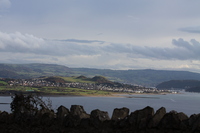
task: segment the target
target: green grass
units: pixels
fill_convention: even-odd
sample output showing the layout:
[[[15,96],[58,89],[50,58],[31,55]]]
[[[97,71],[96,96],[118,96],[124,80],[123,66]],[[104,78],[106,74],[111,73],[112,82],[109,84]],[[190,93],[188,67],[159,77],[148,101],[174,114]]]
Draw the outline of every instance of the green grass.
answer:
[[[32,87],[16,86],[0,86],[0,91],[7,91],[11,90],[27,92],[28,91],[32,91],[41,92],[49,94],[55,94],[72,95],[89,96],[106,95],[111,95],[111,92],[105,91],[93,90],[89,90],[76,88],[60,87]]]
[[[76,77],[58,77],[64,79],[66,81],[70,82],[83,83],[95,83],[95,82],[85,79],[80,79]]]
[[[76,95],[84,95],[82,96],[87,95],[110,95],[111,93],[107,91],[90,90],[75,88],[59,87],[56,88],[54,87],[42,87],[44,88],[40,88],[40,92],[50,93],[54,94],[53,93],[57,94],[61,94]]]
[[[9,84],[4,81],[0,81],[0,84],[2,85],[6,85]]]
[[[17,86],[0,86],[0,91],[6,91],[10,90],[21,91],[39,91],[38,88],[31,87]]]

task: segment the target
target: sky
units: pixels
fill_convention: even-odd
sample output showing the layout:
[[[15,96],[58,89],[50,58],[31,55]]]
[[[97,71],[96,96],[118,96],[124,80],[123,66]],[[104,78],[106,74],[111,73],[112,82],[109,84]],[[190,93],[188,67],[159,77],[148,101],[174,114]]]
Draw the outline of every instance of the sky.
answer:
[[[200,73],[200,0],[194,0],[191,1],[187,0],[0,0],[0,63],[12,63],[16,64],[39,63],[56,64],[79,68],[80,67],[90,68],[111,69],[117,70],[140,69],[173,70],[180,70],[196,72]]]

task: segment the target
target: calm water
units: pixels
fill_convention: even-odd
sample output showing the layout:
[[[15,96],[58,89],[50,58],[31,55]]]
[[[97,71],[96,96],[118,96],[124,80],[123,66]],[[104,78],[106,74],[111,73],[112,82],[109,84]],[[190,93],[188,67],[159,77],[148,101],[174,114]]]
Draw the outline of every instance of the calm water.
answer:
[[[127,95],[132,97],[134,98],[114,97],[50,97],[50,100],[52,100],[53,109],[56,111],[57,108],[61,105],[66,106],[64,107],[70,108],[72,104],[73,105],[82,105],[88,114],[89,113],[95,109],[99,109],[103,111],[108,111],[109,115],[111,116],[114,109],[115,108],[120,108],[125,107],[129,108],[131,112],[136,111],[134,110],[142,109],[147,106],[152,106],[155,110],[155,111],[161,107],[165,107],[167,111],[168,112],[172,110],[174,110],[178,112],[183,112],[189,116],[192,114],[196,114],[200,113],[200,108],[199,104],[200,98],[200,94],[196,93],[185,93],[181,94],[177,94],[157,95]],[[0,104],[0,110],[10,112],[10,105],[8,104]],[[0,99],[0,103],[10,103],[11,101],[11,97],[7,97],[1,96]],[[44,101],[47,98],[43,97]]]

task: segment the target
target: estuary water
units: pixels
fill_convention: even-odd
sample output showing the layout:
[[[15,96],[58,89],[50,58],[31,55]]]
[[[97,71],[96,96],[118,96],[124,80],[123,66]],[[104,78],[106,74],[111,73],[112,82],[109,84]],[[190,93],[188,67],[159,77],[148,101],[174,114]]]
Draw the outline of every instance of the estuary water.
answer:
[[[184,92],[180,94],[153,95],[142,95],[144,94],[136,95],[123,95],[127,97],[85,97],[75,96],[69,97],[65,96],[57,97],[49,97],[52,102],[52,106],[55,111],[61,105],[62,105],[70,109],[71,105],[82,105],[87,113],[90,113],[92,110],[97,109],[108,112],[111,117],[112,113],[115,108],[119,108],[126,107],[130,109],[130,113],[136,110],[142,109],[147,106],[149,106],[153,107],[155,111],[161,107],[165,107],[167,111],[168,112],[172,110],[174,110],[178,112],[183,112],[189,116],[193,114],[197,114],[200,113],[200,104],[199,106],[200,98],[200,94],[198,93],[190,93]],[[11,97],[7,96],[0,96],[0,110],[10,112],[10,107]],[[47,97],[44,97],[43,100],[47,99]]]

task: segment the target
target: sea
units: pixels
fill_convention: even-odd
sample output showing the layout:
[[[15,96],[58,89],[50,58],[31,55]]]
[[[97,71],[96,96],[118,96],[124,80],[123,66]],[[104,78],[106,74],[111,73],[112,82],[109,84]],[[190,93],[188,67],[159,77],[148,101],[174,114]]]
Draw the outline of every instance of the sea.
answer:
[[[193,114],[199,114],[200,112],[200,93],[194,93],[182,92],[179,94],[168,94],[164,95],[160,94],[153,95],[143,94],[121,95],[123,97],[95,97],[73,96],[59,96],[43,97],[43,100],[46,101],[50,100],[52,103],[52,107],[56,112],[58,107],[62,105],[69,109],[70,109],[71,105],[82,105],[87,113],[90,114],[92,110],[98,109],[102,111],[106,111],[108,112],[110,117],[111,117],[114,109],[116,108],[120,108],[124,107],[129,108],[131,113],[132,112],[145,108],[147,106],[153,107],[155,111],[162,107],[165,107],[167,112],[169,112],[173,110],[178,112],[182,112],[189,116]],[[10,108],[10,104],[12,100],[13,99],[9,96],[0,96],[0,111],[4,111],[11,112]]]

